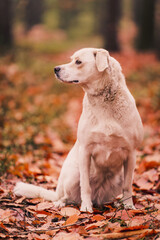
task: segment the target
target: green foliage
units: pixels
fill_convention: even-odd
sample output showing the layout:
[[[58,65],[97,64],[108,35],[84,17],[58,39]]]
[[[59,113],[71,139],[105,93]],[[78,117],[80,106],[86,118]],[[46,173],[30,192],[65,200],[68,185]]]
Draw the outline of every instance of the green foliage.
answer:
[[[11,151],[10,149],[6,149],[4,153],[3,151],[3,155],[0,151],[0,177],[8,172],[8,171],[12,165],[14,165],[15,160],[13,160],[15,159],[10,157]]]

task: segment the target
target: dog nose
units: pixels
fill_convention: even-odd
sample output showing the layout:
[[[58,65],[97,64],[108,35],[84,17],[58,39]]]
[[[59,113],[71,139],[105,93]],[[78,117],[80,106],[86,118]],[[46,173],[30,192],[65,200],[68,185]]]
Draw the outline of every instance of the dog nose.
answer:
[[[55,73],[57,73],[62,69],[59,67],[55,67],[54,70]]]

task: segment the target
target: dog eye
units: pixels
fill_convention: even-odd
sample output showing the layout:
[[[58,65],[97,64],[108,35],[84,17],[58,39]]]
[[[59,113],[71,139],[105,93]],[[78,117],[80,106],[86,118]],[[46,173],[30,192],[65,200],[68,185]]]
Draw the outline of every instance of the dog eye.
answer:
[[[75,64],[80,65],[82,62],[80,60],[76,60]]]

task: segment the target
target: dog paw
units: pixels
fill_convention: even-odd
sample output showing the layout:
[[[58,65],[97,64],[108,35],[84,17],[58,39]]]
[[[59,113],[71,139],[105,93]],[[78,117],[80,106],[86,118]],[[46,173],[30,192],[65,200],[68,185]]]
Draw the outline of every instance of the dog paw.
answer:
[[[66,206],[64,205],[66,205],[64,201],[60,200],[54,202],[53,203],[56,208],[61,208]]]
[[[126,209],[134,209],[132,210],[136,209],[133,203],[132,198],[128,199],[127,200],[122,198],[123,199],[121,199],[116,202],[114,202],[114,206],[117,208],[121,208],[122,207]]]
[[[92,205],[93,204],[84,204],[82,203],[80,210],[82,212],[87,212],[92,213],[93,212]]]
[[[135,210],[136,209],[134,205],[132,204],[128,204],[124,203],[124,208],[127,209],[131,209]]]
[[[125,200],[121,199],[121,201],[120,201],[123,205],[125,209],[134,209],[132,210],[136,209],[133,203],[132,199]]]

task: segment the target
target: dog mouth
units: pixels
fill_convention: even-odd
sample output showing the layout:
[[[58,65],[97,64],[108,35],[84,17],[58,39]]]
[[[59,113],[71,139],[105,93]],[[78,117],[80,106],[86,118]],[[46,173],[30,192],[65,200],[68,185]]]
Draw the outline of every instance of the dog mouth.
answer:
[[[58,73],[55,74],[57,78],[61,81],[65,83],[79,83],[79,80],[72,80],[68,81],[64,80],[60,77]]]
[[[67,83],[79,83],[79,81],[77,80],[66,81],[60,78],[59,78],[62,82]]]

